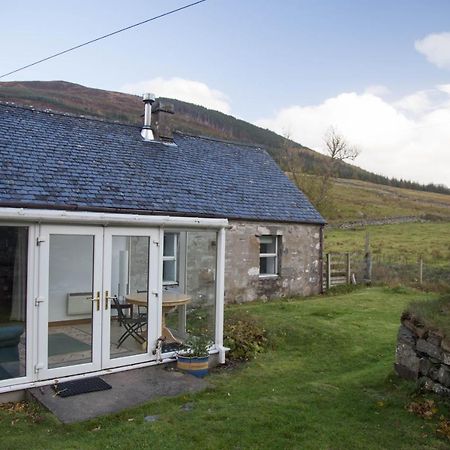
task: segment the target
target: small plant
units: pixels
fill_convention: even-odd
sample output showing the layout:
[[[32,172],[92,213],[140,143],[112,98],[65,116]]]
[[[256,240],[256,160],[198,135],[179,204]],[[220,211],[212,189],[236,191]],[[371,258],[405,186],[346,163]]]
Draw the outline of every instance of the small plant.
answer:
[[[234,360],[247,361],[255,358],[258,353],[264,349],[268,342],[267,333],[260,321],[250,315],[246,314],[244,315],[234,315],[226,318],[224,325],[224,345],[230,349],[227,355],[227,359]]]
[[[207,335],[203,334],[195,335],[189,337],[185,342],[186,350],[180,353],[182,356],[189,357],[205,357],[209,355],[209,349],[213,343],[211,339]]]

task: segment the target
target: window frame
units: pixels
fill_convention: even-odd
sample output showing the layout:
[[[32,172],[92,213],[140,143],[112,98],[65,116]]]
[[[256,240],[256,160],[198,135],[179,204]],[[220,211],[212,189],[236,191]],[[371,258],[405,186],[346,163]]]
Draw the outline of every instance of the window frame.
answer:
[[[163,254],[162,258],[163,262],[162,267],[162,286],[178,286],[179,284],[178,256],[179,252],[179,233],[175,232],[164,232],[163,239],[171,235],[174,240],[173,244],[174,254],[172,255],[164,255],[165,248],[163,248]],[[174,280],[164,280],[164,261],[174,261]]]
[[[279,265],[279,249],[280,245],[279,241],[280,236],[275,234],[269,235],[261,235],[259,240],[261,245],[261,238],[266,238],[271,237],[275,244],[275,251],[270,253],[261,253],[261,247],[259,250],[259,278],[272,278],[279,277],[280,268]],[[261,273],[261,258],[265,258],[266,260],[270,258],[274,258],[274,272],[270,273]]]

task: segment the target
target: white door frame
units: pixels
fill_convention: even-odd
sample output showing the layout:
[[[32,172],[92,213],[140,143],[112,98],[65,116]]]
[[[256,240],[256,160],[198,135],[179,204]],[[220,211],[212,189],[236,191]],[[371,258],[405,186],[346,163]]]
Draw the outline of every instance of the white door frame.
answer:
[[[101,294],[103,290],[102,279],[103,247],[103,231],[101,227],[95,226],[49,225],[42,225],[39,237],[39,258],[38,293],[35,300],[39,305],[37,340],[37,362],[36,367],[39,379],[48,379],[101,370],[101,327],[103,299]],[[48,368],[48,330],[49,308],[49,275],[50,253],[50,235],[85,235],[94,237],[93,274],[93,294],[100,292],[100,300],[97,304],[93,301],[92,316],[92,334],[91,343],[92,359],[90,363],[71,365],[55,368]]]
[[[153,353],[158,338],[160,334],[162,302],[161,293],[161,278],[160,274],[162,257],[160,253],[160,230],[156,228],[140,228],[108,227],[104,229],[103,280],[103,294],[104,302],[102,310],[103,312],[102,335],[102,368],[109,368],[146,362],[156,359],[156,357]],[[106,291],[112,293],[111,280],[112,242],[113,236],[144,236],[149,238],[148,275],[148,326],[147,347],[146,352],[135,355],[113,358],[110,357],[110,327],[111,301],[106,298]]]

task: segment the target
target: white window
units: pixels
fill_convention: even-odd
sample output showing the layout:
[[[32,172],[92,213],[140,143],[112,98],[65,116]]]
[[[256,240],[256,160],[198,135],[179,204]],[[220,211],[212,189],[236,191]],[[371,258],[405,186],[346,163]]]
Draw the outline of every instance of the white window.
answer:
[[[279,237],[274,235],[264,235],[260,237],[260,276],[271,275],[278,275],[278,255]]]
[[[163,285],[169,285],[178,284],[178,268],[177,264],[178,246],[178,241],[179,233],[164,233],[163,260]]]

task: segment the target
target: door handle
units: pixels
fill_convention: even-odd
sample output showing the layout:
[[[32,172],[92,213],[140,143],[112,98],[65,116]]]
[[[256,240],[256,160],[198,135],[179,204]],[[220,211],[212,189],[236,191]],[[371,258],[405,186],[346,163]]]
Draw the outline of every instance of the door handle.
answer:
[[[96,297],[92,298],[88,297],[85,299],[93,302],[95,301],[97,302],[96,309],[98,312],[100,309],[100,293],[98,290],[97,293]]]
[[[111,300],[118,298],[115,296],[109,296],[109,292],[107,289],[105,292],[105,310],[109,309],[108,308],[108,301]]]

